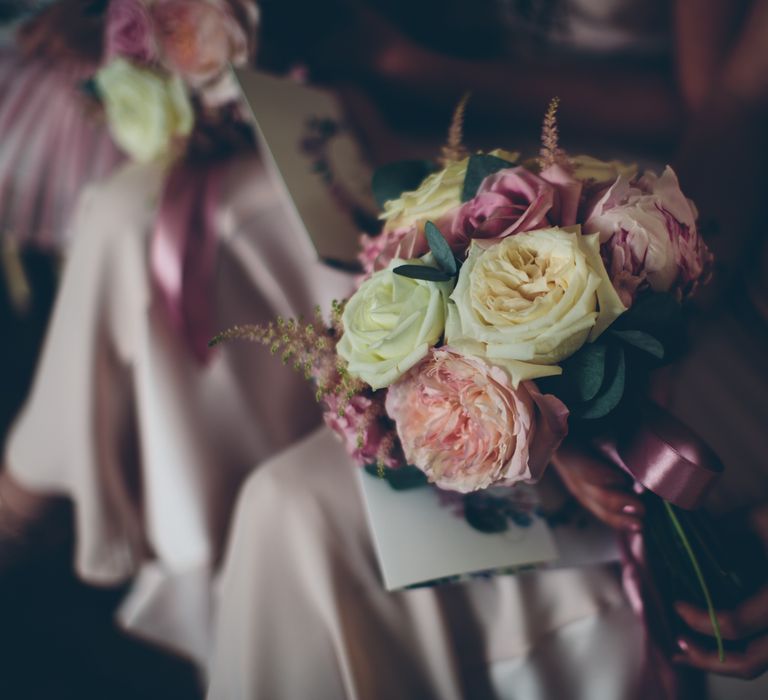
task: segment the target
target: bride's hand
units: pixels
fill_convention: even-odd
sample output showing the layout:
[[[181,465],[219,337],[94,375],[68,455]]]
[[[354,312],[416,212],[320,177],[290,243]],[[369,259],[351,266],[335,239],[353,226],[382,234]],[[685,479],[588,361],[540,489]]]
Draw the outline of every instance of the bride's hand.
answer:
[[[553,458],[553,463],[560,477],[570,492],[581,504],[602,521],[613,528],[635,531],[641,531],[644,507],[639,497],[632,490],[630,477],[585,446],[570,440],[566,440]]]
[[[677,662],[717,674],[749,679],[757,678],[768,670],[768,584],[765,584],[753,595],[732,610],[717,610],[717,616],[720,629],[725,639],[745,642],[741,650],[728,649],[722,663],[716,651],[706,649],[684,636],[677,641],[682,652],[673,659]],[[678,602],[675,607],[679,615],[692,630],[704,635],[712,636],[712,624],[707,611],[685,602]],[[768,503],[755,509],[750,513],[749,526],[760,537],[768,553]],[[759,563],[755,566],[765,566]]]

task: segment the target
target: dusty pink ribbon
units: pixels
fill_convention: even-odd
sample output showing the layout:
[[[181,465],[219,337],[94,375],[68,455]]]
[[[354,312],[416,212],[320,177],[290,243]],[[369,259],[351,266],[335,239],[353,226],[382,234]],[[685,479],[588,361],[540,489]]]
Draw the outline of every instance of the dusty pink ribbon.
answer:
[[[219,200],[222,167],[218,164],[193,165],[181,163],[174,166],[167,175],[162,193],[150,246],[150,271],[153,285],[173,327],[199,362],[206,365],[212,354],[208,342],[212,336],[214,323],[213,294],[217,240],[215,217]]]
[[[632,476],[636,483],[676,506],[686,509],[694,509],[700,506],[706,494],[722,473],[723,465],[712,449],[691,429],[659,406],[650,402],[641,408],[639,420],[621,433],[595,438],[592,443],[602,455]],[[673,666],[666,651],[674,641],[673,629],[667,617],[664,602],[648,567],[643,533],[623,533],[620,541],[623,557],[623,581],[630,603],[638,616],[645,621],[646,632],[647,696],[663,698],[695,697],[693,687],[701,683],[700,675]]]

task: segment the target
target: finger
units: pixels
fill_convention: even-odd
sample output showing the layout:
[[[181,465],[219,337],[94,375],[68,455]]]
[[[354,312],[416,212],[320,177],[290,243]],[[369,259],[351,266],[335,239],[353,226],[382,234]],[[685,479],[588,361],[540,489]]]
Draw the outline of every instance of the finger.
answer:
[[[630,517],[640,522],[645,514],[645,508],[642,501],[637,494],[609,488],[601,488],[591,487],[590,491],[593,498],[602,504],[605,509],[617,514]]]
[[[552,461],[565,480],[572,476],[588,483],[604,487],[615,486],[629,487],[631,483],[630,478],[616,466],[578,444],[572,442],[560,447]]]
[[[638,517],[628,514],[606,507],[603,496],[606,494],[602,491],[581,501],[596,517],[614,529],[627,530],[634,532],[638,532],[642,530],[642,522]]]
[[[704,649],[693,643],[690,639],[682,638],[677,641],[682,653],[674,656],[672,661],[721,675],[727,675],[750,680],[758,677],[768,669],[768,637],[762,637],[755,640],[742,652],[727,650],[723,661],[721,662],[716,651]]]
[[[752,596],[735,609],[731,610],[720,610],[716,611],[717,618],[721,633],[724,638],[732,640],[738,640],[747,638],[765,630],[768,625],[768,586],[764,586],[758,593]],[[713,637],[713,628],[708,612],[689,603],[681,601],[675,604],[675,608],[680,616],[693,630]]]

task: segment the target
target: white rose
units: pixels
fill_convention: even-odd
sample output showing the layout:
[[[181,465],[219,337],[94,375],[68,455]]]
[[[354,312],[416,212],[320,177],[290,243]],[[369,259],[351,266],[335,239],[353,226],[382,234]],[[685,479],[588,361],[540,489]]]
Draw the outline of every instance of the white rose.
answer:
[[[598,235],[584,236],[577,232],[561,229],[545,229],[514,235],[494,244],[474,241],[451,298],[446,329],[446,343],[470,354],[478,355],[507,370],[515,386],[521,381],[561,373],[556,364],[574,353],[588,340],[594,340],[625,310],[609,279],[599,253]]]
[[[392,270],[405,262],[412,264],[425,264],[420,260],[403,261],[396,258],[386,268],[377,272],[364,282],[347,303],[342,316],[343,334],[337,345],[337,353],[347,361],[349,373],[363,380],[375,390],[388,386],[425,357],[431,347],[439,341],[444,331],[447,299],[451,289],[451,282],[434,282],[412,279],[396,274]]]
[[[632,179],[636,175],[638,169],[636,164],[628,164],[617,160],[603,161],[588,155],[577,155],[569,159],[572,169],[572,176],[576,179],[582,181],[592,180],[597,184],[612,182],[620,176]]]
[[[140,68],[121,58],[116,58],[96,74],[97,88],[104,103],[109,129],[116,143],[133,159],[140,162],[147,162],[171,154],[175,139],[190,135],[194,120],[192,107],[182,82],[177,76],[164,76],[151,70]]]
[[[461,205],[461,199],[469,158],[456,161],[451,161],[445,168],[430,175],[413,191],[403,193],[400,198],[386,202],[380,219],[386,220],[385,229],[397,229],[414,225],[423,226],[426,221],[436,221],[451,210]],[[520,154],[497,149],[488,153],[513,163],[517,161]]]

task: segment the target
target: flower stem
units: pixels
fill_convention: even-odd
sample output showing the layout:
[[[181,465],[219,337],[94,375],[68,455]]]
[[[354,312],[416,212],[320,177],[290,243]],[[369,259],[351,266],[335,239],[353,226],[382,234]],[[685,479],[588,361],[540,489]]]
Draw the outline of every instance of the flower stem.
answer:
[[[725,660],[723,641],[721,632],[712,600],[709,590],[703,575],[696,556],[685,532],[670,503],[665,500],[663,502],[675,530],[679,536],[686,552],[690,560],[705,599],[710,620],[711,621],[717,645],[718,657],[721,663]]]

